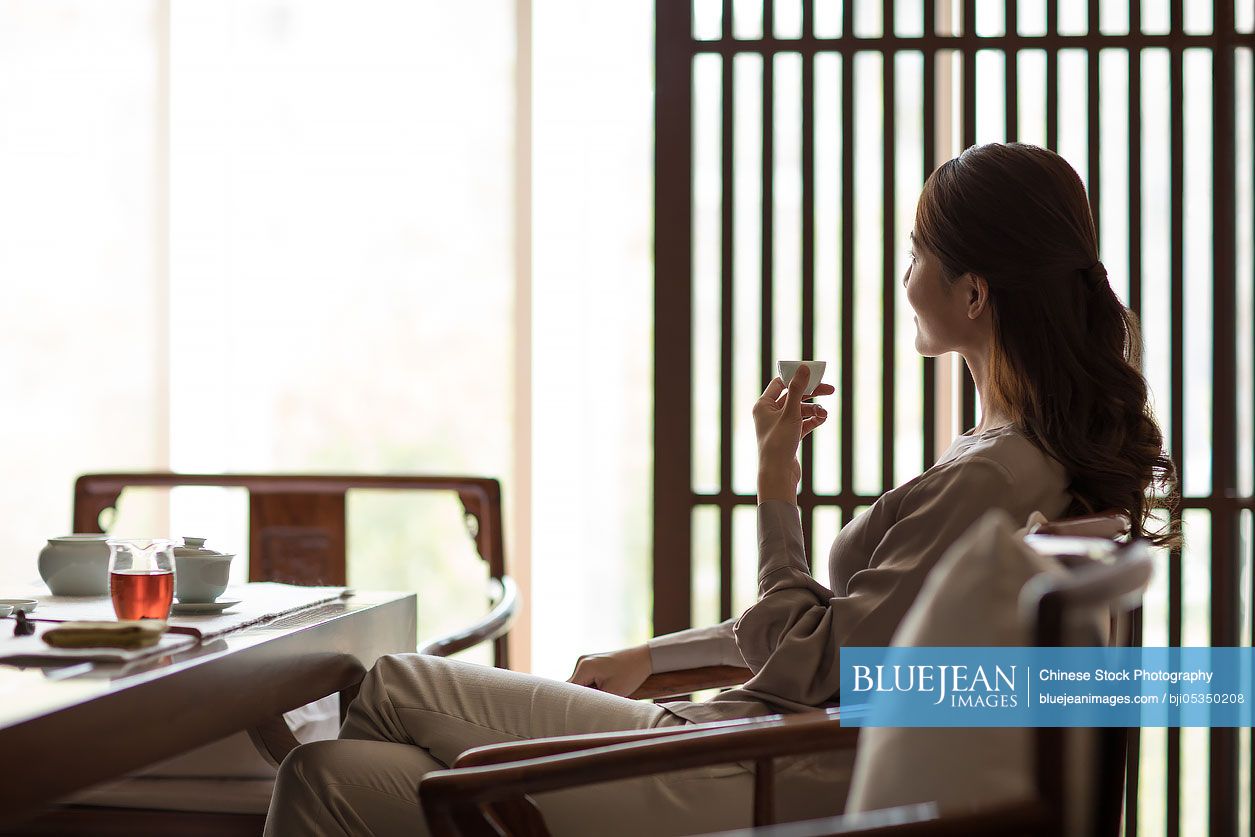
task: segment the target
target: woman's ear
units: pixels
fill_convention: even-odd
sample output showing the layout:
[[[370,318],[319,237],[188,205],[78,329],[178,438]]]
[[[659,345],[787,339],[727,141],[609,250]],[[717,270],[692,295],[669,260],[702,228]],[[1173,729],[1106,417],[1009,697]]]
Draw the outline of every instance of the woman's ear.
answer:
[[[962,277],[967,295],[967,316],[972,320],[977,320],[988,307],[989,293],[988,282],[984,278],[972,273],[967,273]]]

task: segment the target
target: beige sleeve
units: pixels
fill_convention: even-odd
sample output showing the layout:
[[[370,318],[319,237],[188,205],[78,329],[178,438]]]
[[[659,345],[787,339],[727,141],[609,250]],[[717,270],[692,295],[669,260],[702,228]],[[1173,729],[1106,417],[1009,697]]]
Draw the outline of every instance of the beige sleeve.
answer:
[[[839,597],[811,576],[804,551],[798,507],[781,501],[766,501],[758,507],[760,551],[759,600],[734,625],[734,637],[747,666],[756,673],[745,687],[799,704],[818,705],[833,699],[839,691],[839,658],[841,646],[886,646],[929,572],[950,545],[991,507],[1007,508],[1015,500],[1010,475],[1000,464],[980,457],[969,457],[929,471],[904,495],[896,522],[889,527],[873,554],[868,567],[853,574],[846,595]]]
[[[733,636],[733,618],[714,626],[692,628],[652,638],[647,642],[650,652],[653,672],[658,673],[714,665],[724,665],[745,666]]]

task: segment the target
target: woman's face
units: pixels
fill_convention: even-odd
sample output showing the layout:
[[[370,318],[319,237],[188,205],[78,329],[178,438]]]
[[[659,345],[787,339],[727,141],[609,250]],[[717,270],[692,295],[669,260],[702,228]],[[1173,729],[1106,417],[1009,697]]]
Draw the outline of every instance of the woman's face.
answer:
[[[967,273],[952,282],[945,279],[940,259],[917,241],[912,232],[910,262],[903,280],[907,300],[914,311],[917,330],[914,347],[921,354],[928,357],[936,356],[952,351],[962,351],[979,343],[981,313],[987,309],[976,278]]]

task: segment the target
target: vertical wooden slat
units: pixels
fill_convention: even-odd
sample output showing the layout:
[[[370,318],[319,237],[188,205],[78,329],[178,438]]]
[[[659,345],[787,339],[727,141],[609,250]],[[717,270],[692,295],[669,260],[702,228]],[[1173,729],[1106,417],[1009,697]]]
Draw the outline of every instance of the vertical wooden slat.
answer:
[[[842,308],[841,315],[841,366],[839,391],[841,418],[840,448],[841,452],[840,492],[848,498],[853,494],[854,426],[853,403],[855,350],[854,337],[854,150],[853,143],[854,105],[854,51],[843,52],[841,78],[842,87],[841,118],[842,156],[841,234],[842,238],[841,271]],[[843,32],[849,35],[853,30],[853,3],[845,3],[843,9]],[[851,498],[840,504],[843,520],[850,520],[855,503]]]
[[[655,402],[667,408],[654,410],[653,460],[653,628],[659,634],[688,627],[691,583],[691,473],[692,257],[692,98],[691,57],[688,47],[691,37],[691,7],[690,3],[657,3],[655,18],[655,38],[657,46],[654,110],[655,132],[654,262],[655,266],[654,320],[655,324],[654,370]]]
[[[895,254],[902,243],[896,227],[895,174],[895,106],[895,54],[887,51],[882,57],[883,112],[882,199],[883,218],[882,227],[882,371],[881,491],[885,491],[894,486],[894,448],[896,404],[896,353],[895,336],[896,312],[896,275]],[[891,33],[894,19],[894,0],[884,0],[883,6],[885,31]]]
[[[936,50],[927,46],[923,52],[922,170],[925,178],[930,176],[935,167],[936,120],[935,83],[935,70]],[[936,439],[936,410],[937,358],[925,358],[923,370],[923,450],[924,468],[930,467],[937,460]],[[926,39],[935,36],[935,7],[931,0],[923,2],[923,32]]]
[[[1005,52],[1005,86],[1004,90],[1005,124],[1005,133],[1007,142],[1016,142],[1018,138],[1018,65],[1019,50],[1017,46],[1012,46]],[[1018,32],[1018,0],[1005,0],[1004,11],[1005,31],[1008,36],[1016,36]]]
[[[1140,727],[1133,727],[1128,730],[1124,820],[1124,836],[1135,837],[1138,833],[1138,808],[1140,769]],[[1137,607],[1130,615],[1130,645],[1135,648],[1142,646],[1142,607]]]
[[[721,320],[720,383],[721,399],[720,422],[720,493],[727,494],[733,490],[733,481],[735,448],[733,427],[734,401],[733,361],[735,340],[734,309],[735,246],[735,178],[734,174],[735,76],[735,55],[721,56],[721,96],[722,102],[721,125]],[[732,510],[730,504],[721,503],[719,510],[720,619],[731,618],[732,602],[733,545]],[[725,0],[724,32],[730,31],[732,8],[731,0]]]
[[[1182,31],[1182,0],[1173,0],[1171,7],[1171,31],[1174,37],[1170,52],[1170,200],[1171,206],[1170,307],[1171,315],[1170,338],[1170,412],[1169,445],[1183,485],[1185,472],[1184,447],[1184,338],[1183,332],[1184,280],[1183,244],[1184,240],[1183,67],[1181,45],[1176,38]],[[1167,765],[1167,829],[1169,837],[1176,837],[1180,832],[1181,800],[1181,736],[1179,727],[1167,729],[1168,744]],[[1168,593],[1169,646],[1180,646],[1182,639],[1182,557],[1180,549],[1174,549],[1169,556]],[[1180,520],[1179,510],[1172,516]]]
[[[1141,50],[1130,46],[1128,53],[1129,90],[1127,102],[1128,112],[1128,222],[1129,307],[1140,320],[1142,295],[1141,172]],[[1129,731],[1129,763],[1126,781],[1125,814],[1126,834],[1132,837],[1138,834],[1140,775],[1140,729],[1134,728]],[[1140,0],[1129,0],[1130,33],[1141,32]],[[1142,640],[1142,609],[1138,608],[1133,615],[1134,644],[1140,647]],[[1142,369],[1144,374],[1145,365],[1143,360]]]
[[[1091,0],[1088,5],[1088,32],[1093,40],[1086,50],[1088,63],[1087,84],[1088,88],[1087,145],[1088,190],[1092,216],[1097,234],[1098,250],[1101,258],[1101,217],[1100,212],[1101,178],[1100,131],[1101,100],[1100,49],[1095,36],[1099,35],[1100,19],[1098,0]]]
[[[1142,53],[1140,49],[1130,47],[1128,51],[1129,59],[1128,129],[1129,247],[1128,257],[1129,271],[1129,308],[1140,318],[1142,307],[1142,210],[1141,157],[1141,73]],[[1129,7],[1131,31],[1140,31],[1141,10],[1139,0],[1130,0]]]
[[[801,55],[802,66],[801,89],[801,200],[802,356],[807,359],[813,358],[815,353],[815,311],[814,230],[815,196],[814,133],[815,129],[814,74],[815,57],[811,52]],[[806,556],[814,555],[813,532],[814,486],[813,436],[807,436],[802,447],[802,479],[800,501]],[[804,37],[813,35],[813,0],[802,0],[802,29]]]
[[[1058,49],[1046,49],[1046,145],[1051,150],[1058,151]],[[1058,0],[1046,0],[1046,31],[1049,38],[1057,37],[1058,9]]]
[[[1251,540],[1248,544],[1247,559],[1251,568],[1248,590],[1248,601],[1254,604],[1249,609],[1250,636],[1255,640],[1255,504],[1246,506],[1254,511],[1248,516]],[[1248,819],[1255,823],[1255,729],[1250,734],[1248,753]],[[1251,370],[1250,386],[1250,415],[1255,416],[1255,370]],[[1250,55],[1246,65],[1255,73],[1255,44],[1248,40],[1247,52]],[[1244,336],[1249,348],[1251,357],[1255,358],[1255,328]],[[1255,474],[1255,444],[1249,450],[1251,472]],[[1255,212],[1251,214],[1250,240],[1255,241]],[[1249,155],[1252,151],[1251,145],[1247,145],[1241,152]],[[1253,498],[1249,495],[1244,498],[1249,504]],[[1251,138],[1250,142],[1255,143],[1255,138]]]
[[[772,361],[774,357],[774,284],[773,279],[774,235],[774,69],[776,53],[767,51],[763,56],[762,78],[761,161],[761,221],[760,232],[761,282],[760,327],[761,331],[760,358],[760,387],[764,386],[775,374]],[[721,574],[721,601],[726,602],[730,616],[732,589],[731,557],[729,553],[727,571]],[[774,29],[774,0],[763,0],[763,25],[764,37],[770,37]]]
[[[976,47],[969,42],[962,50],[962,145],[964,150],[976,144]],[[976,423],[976,409],[977,393],[971,370],[964,361],[961,381],[961,420],[963,429],[971,428]],[[975,32],[975,0],[963,0],[962,13],[962,34],[966,37],[972,37]]]
[[[1212,494],[1213,501],[1237,496],[1237,386],[1236,289],[1235,66],[1232,37],[1235,25],[1233,0],[1215,0],[1213,7],[1214,30],[1218,39],[1212,56],[1213,100],[1213,277]],[[1238,591],[1240,536],[1238,510],[1234,504],[1221,502],[1212,513],[1211,610],[1211,645],[1236,647],[1240,640]],[[1238,828],[1237,731],[1232,728],[1215,728],[1210,731],[1209,763],[1210,773],[1210,833],[1219,837],[1236,837]]]
[[[774,244],[773,240],[774,216],[774,52],[766,52],[763,58],[762,89],[762,163],[761,272],[761,329],[762,339],[760,361],[760,383],[763,387],[776,374],[771,365],[774,354],[774,296],[773,270]],[[774,17],[774,4],[772,0],[764,0],[763,9],[765,31]]]

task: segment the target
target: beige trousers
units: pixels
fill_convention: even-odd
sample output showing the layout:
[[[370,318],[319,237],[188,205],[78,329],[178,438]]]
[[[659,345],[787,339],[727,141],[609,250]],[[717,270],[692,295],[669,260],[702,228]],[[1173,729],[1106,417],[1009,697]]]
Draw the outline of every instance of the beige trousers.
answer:
[[[654,705],[530,675],[424,655],[398,655],[381,658],[365,678],[337,740],[303,744],[287,756],[279,771],[265,829],[266,837],[297,837],[301,835],[404,835],[418,837],[428,834],[416,789],[424,774],[447,767],[465,750],[481,745],[551,736],[680,725],[687,723]],[[753,772],[734,763],[536,795],[535,800],[554,835],[680,835],[749,826],[752,816]],[[836,814],[843,810],[853,753],[833,753],[780,761],[777,776],[777,810],[781,818],[800,819]]]

